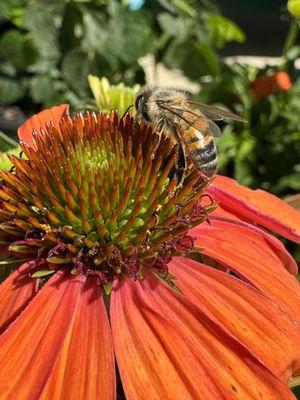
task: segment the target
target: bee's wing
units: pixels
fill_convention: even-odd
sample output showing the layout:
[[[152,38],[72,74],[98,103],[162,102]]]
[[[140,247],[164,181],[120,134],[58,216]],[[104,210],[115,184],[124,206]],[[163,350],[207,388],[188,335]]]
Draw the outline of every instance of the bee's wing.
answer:
[[[220,129],[213,121],[208,119],[205,115],[200,114],[197,110],[193,110],[185,106],[173,105],[169,103],[165,103],[161,102],[161,107],[166,110],[167,110],[180,118],[183,125],[186,124],[186,128],[193,127],[204,135],[210,135],[208,136],[218,137],[222,135],[222,133]]]
[[[187,100],[188,104],[189,104],[197,108],[208,118],[215,121],[226,119],[230,119],[241,122],[245,123],[249,122],[247,120],[235,114],[216,107],[203,103]]]

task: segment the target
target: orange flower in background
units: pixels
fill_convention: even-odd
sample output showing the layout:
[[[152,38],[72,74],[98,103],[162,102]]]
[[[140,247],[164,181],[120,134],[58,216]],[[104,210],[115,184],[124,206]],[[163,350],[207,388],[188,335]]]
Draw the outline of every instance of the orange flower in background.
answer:
[[[21,265],[2,282],[0,290],[0,392],[3,399],[116,399],[116,380],[115,361],[119,371],[126,399],[269,399],[294,399],[287,385],[300,371],[300,288],[295,276],[298,267],[283,245],[269,230],[274,231],[294,241],[300,242],[300,216],[294,209],[268,193],[244,188],[231,179],[219,176],[210,184],[192,168],[179,191],[171,178],[175,160],[172,143],[163,138],[153,158],[154,141],[152,129],[136,125],[129,115],[122,122],[114,115],[90,114],[69,116],[67,106],[63,105],[43,112],[31,119],[18,130],[25,158],[10,157],[16,169],[2,172],[0,227],[2,249]]]
[[[253,82],[250,83],[250,86],[254,93],[256,99],[260,99],[264,98],[273,93],[276,93],[282,91],[287,91],[292,88],[292,84],[291,79],[288,73],[284,71],[279,71],[271,75],[258,75]]]

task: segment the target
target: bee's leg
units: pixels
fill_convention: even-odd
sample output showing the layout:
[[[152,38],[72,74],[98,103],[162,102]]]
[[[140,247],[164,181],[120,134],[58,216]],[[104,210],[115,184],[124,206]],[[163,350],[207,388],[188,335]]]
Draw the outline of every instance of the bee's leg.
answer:
[[[175,171],[175,175],[174,175],[177,185],[177,189],[181,187],[182,187],[185,177],[187,166],[186,156],[184,146],[179,141],[176,147]]]
[[[121,122],[123,119],[129,111],[130,109],[131,108],[135,105],[133,104],[129,106],[128,106],[124,113],[123,114],[120,119]]]
[[[154,159],[155,155],[156,152],[160,144],[162,133],[164,129],[164,121],[162,120],[160,120],[157,125],[155,131],[156,134],[158,138],[156,144],[155,143],[155,148],[153,149],[151,158]]]

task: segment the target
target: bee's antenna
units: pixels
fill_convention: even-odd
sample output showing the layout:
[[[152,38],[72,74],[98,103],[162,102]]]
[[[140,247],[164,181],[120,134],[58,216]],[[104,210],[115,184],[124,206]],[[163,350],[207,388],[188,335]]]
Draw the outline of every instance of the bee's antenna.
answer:
[[[126,109],[121,118],[120,121],[124,120],[123,119],[130,109],[130,108],[134,106],[134,104],[131,105]]]

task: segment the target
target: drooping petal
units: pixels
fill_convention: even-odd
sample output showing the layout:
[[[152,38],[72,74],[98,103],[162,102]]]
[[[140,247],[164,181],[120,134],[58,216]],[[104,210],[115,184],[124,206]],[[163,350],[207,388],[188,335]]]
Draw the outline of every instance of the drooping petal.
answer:
[[[178,294],[152,278],[139,282],[126,281],[116,287],[112,294],[111,305],[111,317],[114,345],[118,364],[125,393],[129,400],[168,399],[219,400],[248,399],[285,400],[294,398],[286,386],[272,374],[249,352],[229,335],[205,313],[190,302],[187,297]]]
[[[70,399],[83,400],[87,399],[100,400],[114,400],[116,391],[115,386],[115,378],[114,361],[112,341],[109,323],[104,303],[100,293],[99,285],[95,279],[88,279],[85,285],[83,286],[82,291],[74,318],[54,369],[41,396],[41,400],[66,399]]]
[[[0,286],[0,333],[2,333],[13,320],[20,314],[30,301],[36,294],[38,289],[38,280],[34,279],[29,276],[30,264],[26,263],[21,266],[4,281]]]
[[[261,290],[282,307],[291,315],[300,322],[300,286],[296,279],[285,269],[281,259],[261,234],[234,222],[215,220],[211,219],[210,224],[204,223],[195,228],[191,232],[196,237],[195,244],[203,249],[204,254],[216,260]]]
[[[195,304],[207,309],[208,313],[236,339],[261,360],[271,371],[288,379],[292,373],[292,369],[300,365],[300,325],[290,317],[275,303],[271,301],[258,290],[235,277],[223,272],[183,257],[175,257],[169,264],[169,269],[177,278],[176,283],[183,291],[186,297]]]
[[[231,224],[235,224],[237,227],[240,226],[248,229],[247,232],[247,236],[252,238],[253,241],[258,240],[258,245],[263,237],[265,241],[277,255],[280,259],[285,267],[292,275],[296,276],[298,272],[298,266],[295,260],[291,255],[286,249],[282,242],[273,235],[268,232],[264,229],[253,225],[243,221],[235,219],[233,220],[227,217],[224,217],[224,212],[220,212],[220,208],[217,209],[210,218],[211,221],[222,221],[227,222]],[[193,231],[191,229],[191,234]]]
[[[246,220],[253,223],[257,223],[280,234],[285,237],[296,242],[300,242],[300,214],[293,208],[275,196],[262,190],[254,190],[241,186],[233,179],[219,175],[207,189],[207,193],[220,202],[220,204],[225,210]]]
[[[47,123],[51,121],[58,126],[58,123],[62,117],[68,114],[69,108],[69,104],[62,104],[62,105],[51,107],[53,108],[46,109],[37,114],[34,115],[24,122],[18,129],[18,134],[19,140],[23,140],[29,145],[33,145],[32,135],[33,129],[38,131],[42,128],[44,129]]]
[[[38,400],[45,385],[50,376],[71,324],[83,283],[78,277],[72,279],[58,272],[38,293],[22,313],[0,337],[0,392],[2,397],[6,399],[25,399]]]

